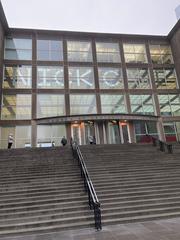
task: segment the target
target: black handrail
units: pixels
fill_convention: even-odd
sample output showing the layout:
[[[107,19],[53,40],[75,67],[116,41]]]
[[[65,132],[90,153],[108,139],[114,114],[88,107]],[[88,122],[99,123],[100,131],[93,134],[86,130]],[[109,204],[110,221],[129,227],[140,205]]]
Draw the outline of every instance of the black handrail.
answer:
[[[81,177],[83,178],[85,190],[88,194],[88,201],[90,209],[95,211],[94,212],[95,227],[97,230],[101,230],[102,229],[101,220],[101,214],[100,203],[99,201],[96,193],[89,175],[83,156],[77,143],[76,142],[71,140],[71,145],[73,153],[73,157],[77,160],[81,170]]]
[[[172,144],[167,143],[158,139],[153,136],[149,135],[146,135],[149,136],[151,138],[153,146],[155,147],[159,146],[160,151],[165,152],[167,150],[168,153],[171,154],[173,153],[173,148]]]

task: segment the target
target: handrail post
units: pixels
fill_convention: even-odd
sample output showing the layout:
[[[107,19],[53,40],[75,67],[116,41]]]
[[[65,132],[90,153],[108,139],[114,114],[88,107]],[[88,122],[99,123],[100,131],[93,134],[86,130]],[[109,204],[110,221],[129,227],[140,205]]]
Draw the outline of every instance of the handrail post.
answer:
[[[101,215],[100,204],[96,203],[94,205],[94,213],[95,223],[95,227],[97,230],[101,230],[102,229],[101,220]]]
[[[173,149],[172,144],[167,144],[167,150],[169,154],[172,154],[173,153]]]
[[[160,151],[165,152],[165,145],[164,144],[160,139],[159,142]]]

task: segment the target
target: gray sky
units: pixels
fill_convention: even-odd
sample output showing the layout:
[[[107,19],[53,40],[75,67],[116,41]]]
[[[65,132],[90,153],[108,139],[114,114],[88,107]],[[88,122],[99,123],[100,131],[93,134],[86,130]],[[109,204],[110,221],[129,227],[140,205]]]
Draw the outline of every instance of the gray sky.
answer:
[[[43,29],[58,30],[83,31],[88,32],[96,32],[142,34],[167,35],[177,21],[176,19],[175,10],[176,6],[180,4],[180,0],[1,0],[3,5],[8,22],[10,27]]]

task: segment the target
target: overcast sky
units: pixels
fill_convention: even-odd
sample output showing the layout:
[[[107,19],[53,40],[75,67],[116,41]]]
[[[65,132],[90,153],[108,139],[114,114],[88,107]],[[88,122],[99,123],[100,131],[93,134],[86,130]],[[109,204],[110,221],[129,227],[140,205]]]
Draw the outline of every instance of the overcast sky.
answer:
[[[121,33],[142,34],[167,35],[176,22],[175,8],[180,4],[180,0],[1,0],[10,27],[43,29],[93,32]]]

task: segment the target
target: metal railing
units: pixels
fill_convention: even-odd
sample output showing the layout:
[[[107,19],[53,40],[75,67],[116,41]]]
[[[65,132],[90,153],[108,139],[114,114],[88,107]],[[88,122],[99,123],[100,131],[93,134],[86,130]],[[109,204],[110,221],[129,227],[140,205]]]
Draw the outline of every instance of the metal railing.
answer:
[[[88,194],[88,201],[90,209],[94,211],[95,228],[98,230],[100,230],[102,229],[101,220],[101,214],[100,203],[97,196],[91,180],[85,163],[81,152],[79,146],[75,141],[71,141],[71,145],[73,153],[73,157],[77,160],[80,167],[81,173],[81,177],[83,178],[85,190]]]
[[[152,142],[152,143],[154,147],[158,147],[159,145],[159,150],[163,152],[167,152],[166,151],[170,154],[174,153],[173,152],[173,148],[172,144],[167,143],[156,138],[150,135],[147,135],[151,138]]]

